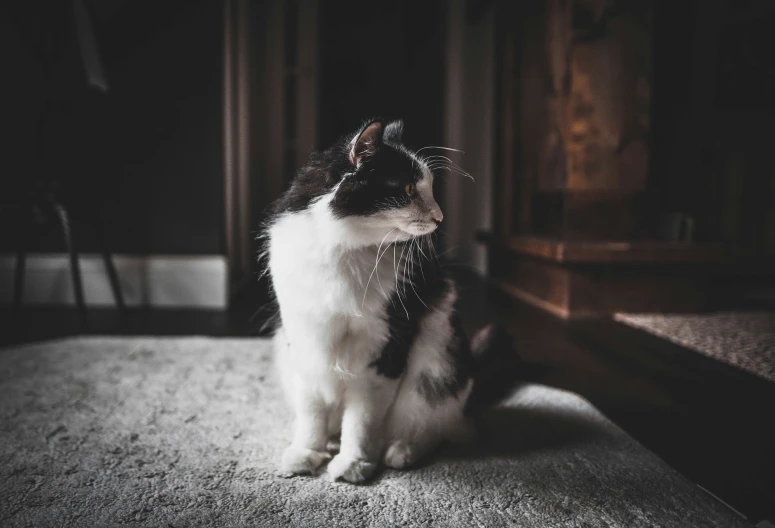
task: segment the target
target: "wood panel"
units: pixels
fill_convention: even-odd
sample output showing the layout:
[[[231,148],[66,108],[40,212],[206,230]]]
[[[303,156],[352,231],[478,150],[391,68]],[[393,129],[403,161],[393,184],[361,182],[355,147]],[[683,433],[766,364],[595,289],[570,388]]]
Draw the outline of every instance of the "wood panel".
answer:
[[[648,162],[648,150],[646,143],[649,125],[650,73],[650,44],[648,20],[643,20],[648,14],[627,12],[605,18],[601,15],[572,46],[569,68],[570,92],[562,130],[567,144],[568,174],[566,188],[570,190],[645,190]],[[605,31],[598,34],[593,24],[604,25]]]
[[[504,86],[501,100],[502,110],[509,116],[513,105],[512,98],[518,98],[517,131],[504,127],[504,144],[499,155],[503,176],[498,184],[501,203],[497,225],[503,238],[510,233],[539,233],[563,239],[635,239],[642,237],[643,211],[639,205],[646,189],[650,153],[647,142],[650,128],[652,23],[652,1],[615,4],[600,0],[552,0],[545,3],[521,2],[518,11],[522,31],[518,43],[504,39],[504,57],[513,52],[519,61],[520,87]],[[501,63],[503,79],[510,79],[513,60]],[[519,200],[514,199],[514,189],[518,190]]]
[[[561,317],[568,318],[569,310],[570,275],[567,270],[557,265],[530,258],[520,256],[508,251],[494,249],[493,254],[493,263],[492,274],[495,284],[512,295]]]
[[[707,310],[715,306],[715,291],[709,284],[710,278],[703,274],[687,270],[647,270],[622,268],[612,269],[594,266],[574,268],[570,270],[570,285],[568,313],[571,318],[598,317],[619,312],[694,312]]]
[[[531,223],[532,233],[536,235],[552,237],[562,240],[615,241],[645,239],[648,235],[645,219],[645,194],[625,191],[556,191],[533,192],[531,207]]]
[[[721,244],[691,244],[676,242],[646,241],[642,242],[605,242],[583,241],[563,241],[551,238],[528,236],[517,236],[510,239],[508,249],[519,254],[546,259],[558,263],[595,264],[618,263],[649,263],[653,264],[690,262],[711,263],[728,262],[743,255]]]
[[[572,319],[609,316],[618,312],[694,312],[707,310],[717,306],[721,290],[713,287],[715,274],[708,269],[704,271],[689,267],[646,267],[563,264],[548,260],[519,255],[508,256],[501,254],[497,260],[504,265],[493,269],[494,284],[507,293],[520,300],[527,302],[563,319]]]

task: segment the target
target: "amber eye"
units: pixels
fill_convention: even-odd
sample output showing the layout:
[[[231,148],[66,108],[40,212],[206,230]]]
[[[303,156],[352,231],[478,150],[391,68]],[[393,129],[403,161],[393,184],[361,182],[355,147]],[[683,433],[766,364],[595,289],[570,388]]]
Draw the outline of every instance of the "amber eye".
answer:
[[[414,183],[410,183],[405,186],[405,190],[407,194],[407,195],[412,196],[415,194],[416,190],[415,184]]]

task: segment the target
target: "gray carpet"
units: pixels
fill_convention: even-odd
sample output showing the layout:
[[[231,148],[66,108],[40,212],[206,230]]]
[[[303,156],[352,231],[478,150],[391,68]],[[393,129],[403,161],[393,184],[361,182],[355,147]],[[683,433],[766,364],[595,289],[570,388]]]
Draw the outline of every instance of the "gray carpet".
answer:
[[[775,312],[726,312],[706,314],[616,314],[615,319],[629,325],[651,333],[720,361],[724,362],[775,382]]]
[[[371,485],[330,484],[325,478],[282,479],[276,475],[276,463],[289,434],[291,419],[272,376],[270,351],[267,341],[199,338],[82,338],[0,350],[0,526],[292,526],[591,527],[735,527],[747,525],[605,419],[588,402],[572,394],[536,385],[522,387],[501,408],[493,409],[484,418],[490,442],[463,448],[446,448],[422,467],[407,472],[383,471]]]

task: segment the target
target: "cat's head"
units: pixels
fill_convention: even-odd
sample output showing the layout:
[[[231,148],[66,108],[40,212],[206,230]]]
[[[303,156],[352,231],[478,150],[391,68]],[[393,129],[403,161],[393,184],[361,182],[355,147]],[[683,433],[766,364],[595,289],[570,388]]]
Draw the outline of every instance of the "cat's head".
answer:
[[[334,215],[340,218],[347,218],[377,232],[392,232],[390,239],[405,240],[415,236],[427,235],[435,231],[443,219],[443,214],[433,195],[433,174],[425,162],[402,144],[403,123],[399,121],[385,123],[377,119],[362,126],[346,147],[351,170],[345,174],[330,203]]]

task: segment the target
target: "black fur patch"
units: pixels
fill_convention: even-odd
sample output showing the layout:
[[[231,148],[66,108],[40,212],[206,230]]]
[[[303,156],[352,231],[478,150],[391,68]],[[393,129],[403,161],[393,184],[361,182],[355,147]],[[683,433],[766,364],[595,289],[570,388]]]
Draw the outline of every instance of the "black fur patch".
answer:
[[[447,293],[449,285],[443,276],[439,264],[435,261],[419,260],[415,260],[414,275],[410,277],[414,284],[414,290],[410,285],[400,282],[397,290],[393,292],[387,310],[389,333],[388,341],[378,357],[369,365],[376,368],[379,374],[392,379],[400,377],[406,368],[409,352],[419,329],[422,318],[435,303]],[[407,291],[404,297],[404,286]]]
[[[353,169],[345,146],[339,144],[324,151],[311,155],[309,164],[299,170],[291,186],[275,205],[274,210],[275,214],[286,212],[297,212],[306,209],[314,199],[329,193],[341,180],[344,174]]]
[[[467,338],[457,315],[453,315],[451,321],[454,335],[447,348],[447,360],[452,372],[451,376],[441,378],[421,373],[417,388],[418,393],[431,404],[439,403],[447,398],[456,396],[465,386],[468,381],[473,375],[475,367],[475,362]]]

